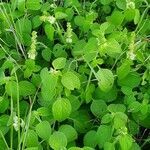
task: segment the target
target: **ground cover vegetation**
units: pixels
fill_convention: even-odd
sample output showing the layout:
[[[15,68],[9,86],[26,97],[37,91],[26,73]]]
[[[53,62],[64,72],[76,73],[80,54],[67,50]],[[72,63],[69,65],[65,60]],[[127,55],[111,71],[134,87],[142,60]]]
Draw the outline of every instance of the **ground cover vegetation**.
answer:
[[[7,1],[1,0],[0,5],[0,150],[106,150],[148,150],[150,147],[150,137],[149,133],[150,123],[150,15],[150,0],[13,0]]]

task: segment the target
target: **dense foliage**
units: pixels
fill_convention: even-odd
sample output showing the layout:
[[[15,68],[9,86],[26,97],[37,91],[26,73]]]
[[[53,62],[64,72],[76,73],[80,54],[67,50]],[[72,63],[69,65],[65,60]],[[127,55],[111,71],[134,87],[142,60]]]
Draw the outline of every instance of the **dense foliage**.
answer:
[[[48,150],[52,149],[57,150],[134,150],[148,149],[150,140],[149,134],[150,122],[150,34],[150,13],[150,0],[10,0],[10,1],[0,1],[0,150]]]

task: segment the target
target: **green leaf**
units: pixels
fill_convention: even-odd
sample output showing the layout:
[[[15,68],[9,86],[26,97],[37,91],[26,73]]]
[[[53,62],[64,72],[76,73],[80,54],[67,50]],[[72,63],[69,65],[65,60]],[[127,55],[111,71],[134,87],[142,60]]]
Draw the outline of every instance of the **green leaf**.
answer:
[[[84,145],[83,150],[96,150],[90,147],[85,146]]]
[[[0,144],[2,148],[3,149],[0,149],[1,150],[6,149],[7,149],[6,143],[5,143],[3,139],[0,139]]]
[[[42,82],[41,90],[41,94],[44,102],[45,101],[51,102],[55,94],[56,90],[57,83],[58,77],[56,74],[53,74],[49,72],[47,68],[43,68],[45,69],[42,69],[40,75]]]
[[[72,54],[74,57],[77,56],[82,56],[84,53],[84,49],[82,48],[84,48],[86,44],[85,40],[78,40],[74,45],[73,49],[72,50]]]
[[[42,56],[48,63],[50,61],[51,57],[52,54],[51,49],[47,48],[43,50],[42,52]]]
[[[116,40],[112,38],[110,39],[108,39],[105,43],[101,45],[100,49],[100,53],[104,54],[102,53],[106,54],[105,53],[111,57],[116,58],[120,55],[118,54],[121,54],[122,50],[121,51],[121,47],[117,40]]]
[[[68,98],[70,101],[72,108],[72,112],[78,110],[81,104],[80,100],[78,99],[79,98],[73,95],[69,95]]]
[[[39,137],[45,140],[48,140],[50,138],[51,132],[51,127],[49,122],[47,121],[44,121],[40,122],[38,125],[37,123],[35,130],[36,128],[36,133],[37,133]]]
[[[99,83],[98,84],[101,90],[105,92],[108,92],[112,87],[114,83],[114,77],[112,71],[108,69],[101,69],[97,72],[97,76]]]
[[[97,117],[102,117],[105,113],[106,115],[107,110],[107,106],[105,102],[101,100],[94,100],[91,105],[90,108],[91,112]]]
[[[67,15],[67,20],[70,21],[71,21],[74,16],[74,12],[73,8],[67,8],[65,11],[65,12]]]
[[[26,115],[26,113],[29,109],[29,105],[31,105],[26,101],[20,101],[19,105],[20,109],[20,116]]]
[[[3,97],[0,97],[0,113],[3,113],[8,109],[9,105],[9,100]]]
[[[61,69],[65,67],[66,63],[66,58],[60,57],[56,59],[52,62],[53,67],[56,69]]]
[[[107,5],[111,3],[113,0],[100,0],[103,5]]]
[[[87,146],[94,148],[96,147],[97,143],[97,133],[96,135],[97,132],[93,130],[91,130],[87,132],[84,137],[83,142],[84,140],[84,145]]]
[[[59,57],[67,57],[67,54],[65,50],[64,51],[64,46],[60,44],[56,44],[53,48],[53,53],[56,58]]]
[[[141,150],[141,148],[137,143],[133,143],[132,146],[131,150]]]
[[[32,30],[32,26],[31,21],[27,18],[22,18],[16,21],[16,28],[17,32],[21,34],[22,36],[23,33],[27,33],[30,34]]]
[[[49,108],[45,107],[41,107],[37,109],[38,115],[46,117],[51,115],[51,112]]]
[[[41,16],[37,15],[32,19],[33,30],[34,29],[38,27],[42,24],[42,20],[41,22],[40,17]]]
[[[29,147],[36,147],[38,144],[38,137],[35,131],[33,130],[28,130],[26,140],[26,146]]]
[[[119,141],[119,145],[120,143],[121,150],[127,150],[131,149],[133,141],[132,137],[129,135],[128,134],[120,136]]]
[[[106,124],[111,122],[113,118],[112,114],[108,114],[110,113],[106,114],[102,117],[101,122],[102,124]]]
[[[114,127],[115,129],[119,129],[125,127],[127,122],[127,118],[128,119],[127,115],[121,112],[117,112],[114,117]]]
[[[104,150],[115,150],[115,147],[113,143],[107,142],[106,142],[104,146]]]
[[[131,102],[128,107],[129,111],[135,113],[140,111],[141,109],[141,103],[137,102],[139,101],[133,101],[135,102]]]
[[[113,25],[117,26],[121,25],[124,19],[124,16],[122,12],[118,11],[114,11],[109,19],[111,20],[109,20]]]
[[[5,74],[3,70],[4,69],[0,69],[0,85],[4,84],[6,82],[5,79]]]
[[[40,0],[27,0],[26,3],[26,5],[27,9],[34,10],[39,10],[41,7]]]
[[[32,72],[35,68],[35,61],[31,59],[27,59],[25,62],[25,64],[26,68],[30,69]]]
[[[27,33],[23,32],[22,35],[22,43],[26,46],[30,46],[31,44],[31,37],[30,33]]]
[[[55,15],[56,19],[64,19],[68,17],[66,13],[60,12],[56,12]]]
[[[36,91],[36,89],[34,85],[30,82],[28,81],[20,81],[19,84],[19,93],[20,95],[26,97],[24,96],[34,95]]]
[[[8,132],[10,127],[8,126],[7,125],[9,120],[9,116],[5,114],[3,115],[1,115],[0,118],[0,129],[2,134],[4,135]],[[0,138],[1,140],[2,136],[0,133]]]
[[[31,147],[29,148],[24,149],[26,150],[38,150],[40,148],[36,147]]]
[[[72,6],[78,7],[77,8],[81,6],[80,2],[77,0],[65,0],[64,3],[65,8],[66,7],[71,7],[69,6],[73,7]]]
[[[5,53],[1,47],[0,49],[0,60],[4,58],[5,58]],[[0,31],[0,33],[1,33],[1,32]]]
[[[25,0],[18,0],[18,5],[17,6],[18,10],[22,12],[25,11]]]
[[[70,71],[69,71],[65,73],[64,73],[62,77],[61,82],[65,88],[69,89],[70,90],[74,90],[75,88],[79,89],[80,87],[80,81],[77,75],[74,73]]]
[[[117,68],[117,75],[119,80],[120,80],[124,78],[129,74],[131,67],[130,68],[131,62],[132,61],[126,60],[125,60],[120,67]]]
[[[52,107],[52,112],[55,120],[60,121],[62,121],[68,118],[71,113],[72,109],[71,104],[69,100],[64,98],[58,98],[54,103]]]
[[[50,136],[49,140],[49,143],[50,147],[54,149],[55,150],[57,150],[65,148],[67,145],[67,139],[64,133],[57,131],[56,131]]]
[[[54,31],[55,31],[54,27],[50,24],[46,24],[44,28],[45,32],[47,36],[50,41],[53,41],[54,37]]]
[[[93,94],[93,93],[95,90],[95,85],[94,84],[90,84],[85,92],[85,99],[86,103],[88,103],[92,100]]]
[[[116,0],[116,4],[118,7],[119,8],[123,10],[127,9],[126,8],[126,4],[127,6],[126,2],[127,4],[126,0],[121,0],[123,1],[117,0]]]
[[[102,146],[103,148],[105,143],[110,141],[112,137],[112,127],[110,126],[104,125],[100,125],[99,129],[98,127],[97,135],[98,145],[101,150]]]
[[[121,112],[125,112],[126,110],[126,109],[125,105],[121,104],[110,104],[107,109],[109,110],[107,111],[110,111],[112,113]]]
[[[111,88],[107,94],[105,93],[107,92],[102,91],[99,87],[97,88],[96,89],[93,95],[94,95],[94,99],[99,100],[97,99],[101,99],[105,101],[106,102],[111,102],[115,100],[116,100],[117,96],[117,89],[114,85],[112,88],[112,90]]]
[[[133,93],[132,88],[126,86],[122,86],[121,90],[124,94],[128,96],[133,95]]]
[[[125,20],[128,22],[134,21],[133,20],[135,16],[135,9],[127,9],[124,14],[125,14]]]
[[[83,148],[77,147],[71,147],[67,150],[85,150]]]
[[[90,38],[88,41],[88,42],[85,46],[83,50],[84,50],[84,56],[85,60],[89,62],[90,61],[91,61],[95,58],[96,58],[97,55],[98,43],[96,38]]]
[[[10,96],[15,100],[17,99],[17,94],[19,94],[19,86],[16,85],[18,84],[14,81],[9,81],[5,86],[6,93]]]
[[[131,120],[128,121],[128,126],[130,134],[135,135],[139,133],[139,124],[138,124],[135,122]]]
[[[74,19],[75,24],[78,26],[83,26],[85,19],[83,16],[76,16]]]
[[[71,126],[66,124],[67,125],[62,125],[60,126],[58,131],[59,131],[65,134],[66,137],[68,142],[72,142],[72,141],[76,140],[78,135],[76,130]]]
[[[50,10],[51,9],[51,5],[48,1],[44,3],[43,3],[41,7],[41,12],[45,12]]]
[[[24,78],[28,78],[32,75],[33,71],[27,68],[26,69],[24,72]]]
[[[107,22],[105,22],[101,24],[100,27],[100,34],[102,34],[103,35],[109,26],[110,24]]]
[[[142,103],[140,108],[142,109],[140,111],[143,116],[147,114],[148,112],[149,106],[146,104]]]
[[[137,87],[140,83],[141,79],[139,74],[136,72],[130,72],[126,77],[121,80],[118,81],[118,84],[121,86],[126,86],[132,88]]]
[[[87,111],[82,109],[77,111],[73,113],[72,113],[70,117],[73,119],[74,123],[74,128],[75,128],[77,132],[82,133],[84,133],[91,129],[92,124],[91,123],[90,121],[91,119]]]
[[[138,24],[140,19],[140,13],[139,9],[135,9],[134,24]]]

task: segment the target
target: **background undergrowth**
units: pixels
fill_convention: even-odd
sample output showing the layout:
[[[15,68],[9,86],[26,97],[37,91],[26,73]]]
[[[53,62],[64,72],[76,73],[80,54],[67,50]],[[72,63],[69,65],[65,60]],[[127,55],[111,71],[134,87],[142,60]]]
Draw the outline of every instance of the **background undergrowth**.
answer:
[[[57,150],[137,150],[145,149],[148,150],[150,146],[150,137],[149,133],[150,123],[150,36],[150,0],[38,0],[17,0],[3,1],[1,0],[0,5],[0,150],[48,150],[52,149]]]

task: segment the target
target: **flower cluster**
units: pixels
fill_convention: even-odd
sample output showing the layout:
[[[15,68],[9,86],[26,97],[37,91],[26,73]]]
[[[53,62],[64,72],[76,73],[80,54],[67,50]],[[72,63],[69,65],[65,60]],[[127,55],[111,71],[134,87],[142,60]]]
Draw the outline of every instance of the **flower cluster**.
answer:
[[[135,9],[135,3],[133,1],[129,0],[125,1],[128,2],[126,4],[126,8],[129,9]]]
[[[52,68],[50,68],[50,73],[55,74],[59,73],[58,72],[58,71]]]
[[[53,16],[48,16],[44,15],[40,17],[40,19],[41,21],[46,22],[46,21],[50,23],[50,24],[54,24],[56,22],[56,18]]]
[[[72,28],[70,23],[68,21],[67,26],[66,39],[66,43],[72,43]]]
[[[131,60],[135,60],[136,56],[133,51],[129,51],[128,53],[127,51],[127,58],[129,58]]]
[[[13,126],[16,131],[20,130],[19,129],[19,125],[20,126],[23,128],[25,125],[24,121],[23,120],[23,119],[17,117],[19,116],[14,115],[13,120]]]
[[[129,46],[129,51],[127,53],[127,58],[129,58],[131,60],[135,60],[136,56],[135,51],[135,34],[133,31],[131,35],[131,40]]]
[[[32,41],[30,49],[28,53],[28,57],[29,59],[33,59],[34,60],[36,56],[36,49],[37,37],[37,33],[38,32],[34,31],[32,33],[31,43]]]

